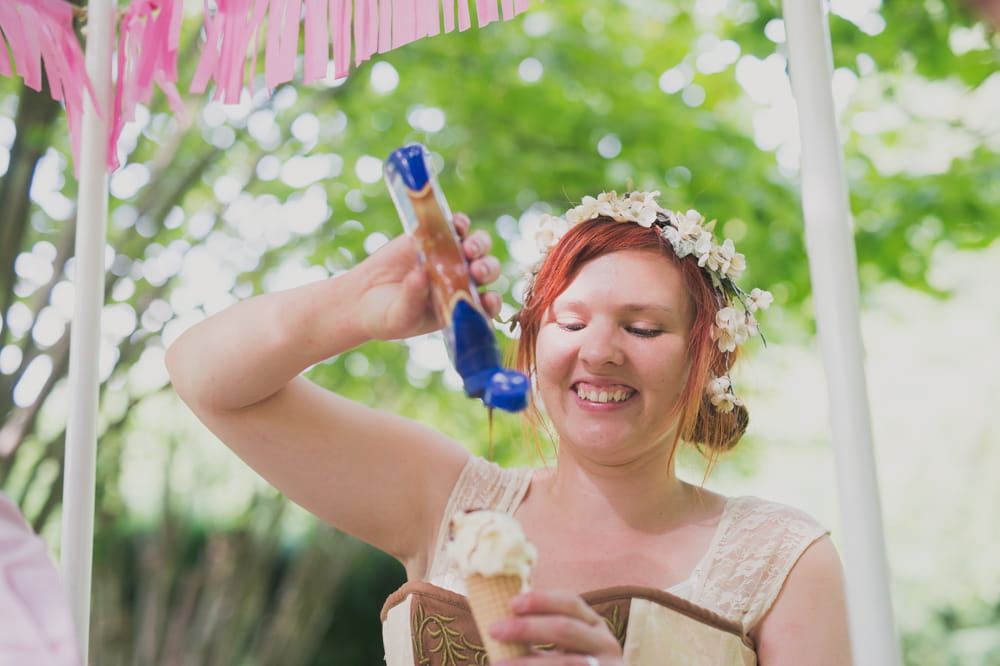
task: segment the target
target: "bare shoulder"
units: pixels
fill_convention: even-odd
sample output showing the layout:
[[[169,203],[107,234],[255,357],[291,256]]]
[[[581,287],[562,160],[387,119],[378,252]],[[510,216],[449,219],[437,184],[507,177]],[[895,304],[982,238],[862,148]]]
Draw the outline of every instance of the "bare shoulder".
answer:
[[[787,664],[825,666],[849,666],[851,660],[842,565],[834,544],[828,536],[823,536],[810,545],[803,553],[791,570],[772,608],[751,632],[762,666],[782,666]]]

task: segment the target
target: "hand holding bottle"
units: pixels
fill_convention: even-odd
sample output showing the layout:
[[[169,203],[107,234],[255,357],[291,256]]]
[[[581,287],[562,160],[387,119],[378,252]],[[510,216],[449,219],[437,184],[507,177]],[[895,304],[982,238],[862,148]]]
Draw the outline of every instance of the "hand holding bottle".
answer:
[[[413,238],[403,233],[358,265],[356,270],[363,275],[359,306],[360,323],[371,338],[387,340],[410,337],[443,328],[447,324],[440,318],[433,305],[429,279],[418,258],[418,251]],[[464,213],[454,213],[455,227],[462,239],[461,247],[470,265],[469,271],[477,284],[485,285],[499,278],[500,266],[498,259],[489,253],[492,248],[492,240],[489,234],[482,230],[469,233],[470,221]],[[500,295],[489,291],[479,293],[482,304],[489,317],[494,317],[500,312],[501,300]]]

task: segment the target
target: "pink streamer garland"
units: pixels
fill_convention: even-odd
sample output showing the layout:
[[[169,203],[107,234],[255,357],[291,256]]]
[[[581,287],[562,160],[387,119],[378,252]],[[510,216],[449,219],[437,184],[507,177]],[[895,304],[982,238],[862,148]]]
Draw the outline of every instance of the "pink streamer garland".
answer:
[[[182,6],[175,0],[135,0],[124,15],[119,26],[120,35],[117,59],[118,67],[113,122],[109,140],[107,157],[109,170],[118,169],[117,144],[125,124],[135,119],[135,109],[139,103],[148,103],[152,97],[154,83],[158,84],[167,97],[172,112],[179,116],[183,116],[184,108],[175,84],[177,80],[177,52],[180,34]]]
[[[294,78],[298,55],[299,25],[304,24],[304,79],[307,84],[325,77],[332,44],[334,76],[340,78],[348,75],[352,49],[354,66],[358,66],[376,54],[386,52],[427,36],[470,28],[469,0],[458,0],[457,18],[454,0],[218,0],[214,12],[205,0],[205,24],[206,42],[190,91],[201,94],[214,81],[213,99],[236,104],[244,87],[244,73],[249,59],[251,76],[255,73],[256,44],[266,19],[265,66],[265,86],[273,88]],[[498,0],[475,0],[477,22],[480,27],[501,19],[508,20],[527,10],[530,0]]]
[[[326,76],[332,47],[334,77],[343,79],[349,72],[352,49],[354,65],[421,38],[471,27],[469,0],[458,0],[456,17],[455,0],[204,0],[204,45],[189,91],[200,94],[214,81],[213,99],[229,104],[239,103],[248,70],[252,92],[262,28],[266,28],[264,82],[271,89],[294,78],[299,49],[300,22],[304,33],[304,82],[311,83]],[[73,26],[73,6],[65,0],[0,0],[0,75],[20,75],[28,87],[41,91],[43,68],[52,97],[65,104],[75,164],[80,162],[83,92],[96,99]],[[183,115],[183,104],[177,89],[177,56],[184,0],[132,0],[120,21],[114,108],[107,157],[109,171],[118,167],[117,144],[125,124],[135,118],[136,105],[150,101],[155,83],[166,94],[172,113]],[[499,13],[496,0],[474,0],[479,27],[500,19],[508,20],[527,10],[530,0],[502,0]]]
[[[88,93],[96,108],[96,97],[87,74],[82,51],[73,28],[73,6],[64,0],[0,0],[0,73],[10,76],[15,73],[22,77],[26,86],[37,91],[41,91],[43,65],[50,94],[54,100],[64,102],[75,164],[79,163],[84,92]],[[12,57],[15,66],[11,69],[9,61]]]

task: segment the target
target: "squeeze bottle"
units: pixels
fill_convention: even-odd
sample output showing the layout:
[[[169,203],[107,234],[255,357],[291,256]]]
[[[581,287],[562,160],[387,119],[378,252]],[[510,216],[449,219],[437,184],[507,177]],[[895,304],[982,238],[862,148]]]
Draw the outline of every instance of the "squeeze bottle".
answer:
[[[417,243],[420,260],[428,274],[435,308],[445,325],[444,335],[450,358],[463,381],[466,395],[479,398],[488,406],[515,412],[526,407],[530,381],[523,373],[503,368],[494,331],[482,305],[456,232],[448,204],[438,185],[429,162],[429,152],[421,143],[415,143],[398,148],[390,154],[385,163],[385,180],[404,227]]]

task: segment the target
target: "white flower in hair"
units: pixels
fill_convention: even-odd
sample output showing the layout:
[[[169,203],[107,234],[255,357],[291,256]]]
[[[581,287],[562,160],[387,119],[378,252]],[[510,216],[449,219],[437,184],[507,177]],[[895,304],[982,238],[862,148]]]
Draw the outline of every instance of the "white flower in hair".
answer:
[[[733,393],[731,381],[727,375],[722,377],[715,377],[709,381],[707,388],[710,401],[720,412],[726,413],[731,412],[736,406],[743,406],[744,403]]]
[[[704,225],[705,219],[703,215],[694,209],[689,209],[686,213],[674,212],[671,217],[672,222],[682,237],[689,238],[695,238],[701,235],[705,230]]]
[[[545,214],[541,216],[535,238],[537,248],[540,253],[545,254],[559,241],[569,228],[570,224],[563,218]]]
[[[589,196],[584,197],[581,204],[567,211],[565,217],[570,226],[602,215],[609,215],[611,211],[610,206],[610,199],[609,195],[613,196],[614,192],[609,193],[603,193],[596,198]]]
[[[747,299],[747,307],[750,312],[767,309],[772,303],[774,299],[772,294],[769,292],[755,287],[750,293]]]
[[[756,322],[753,323],[753,330],[748,325],[748,315],[730,306],[722,308],[717,312],[713,332],[713,337],[717,342],[719,350],[725,352],[731,352],[757,332]]]
[[[721,246],[713,246],[710,251],[702,255],[699,261],[699,266],[706,267],[711,271],[716,272],[723,276],[735,279],[739,277],[746,267],[744,255],[735,251],[735,245],[731,239],[726,239]]]
[[[685,213],[674,212],[670,216],[671,224],[664,227],[661,235],[671,243],[675,252],[680,259],[692,254],[699,258],[699,265],[704,266],[701,259],[711,252],[714,245],[712,232],[703,225],[705,218],[697,210],[689,210]]]
[[[629,197],[628,201],[631,214],[637,224],[643,227],[649,228],[656,220],[660,209],[655,197],[659,195],[658,191],[652,192],[632,192]]]

